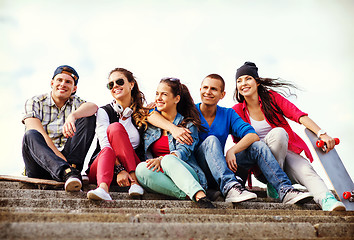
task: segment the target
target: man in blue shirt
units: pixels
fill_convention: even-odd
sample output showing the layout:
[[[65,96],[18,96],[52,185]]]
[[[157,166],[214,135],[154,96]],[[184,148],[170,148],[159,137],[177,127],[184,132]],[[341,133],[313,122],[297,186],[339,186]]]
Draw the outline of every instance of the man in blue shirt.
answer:
[[[197,173],[202,186],[207,189],[209,184],[216,182],[221,192],[225,197],[225,202],[240,202],[256,198],[257,195],[246,190],[241,183],[242,179],[235,176],[238,166],[249,170],[253,165],[258,165],[269,182],[276,188],[283,203],[291,204],[307,202],[313,198],[309,193],[303,193],[293,188],[289,179],[280,167],[278,163],[265,143],[261,142],[253,127],[243,121],[232,108],[225,108],[217,105],[220,100],[225,96],[225,83],[222,77],[216,74],[210,74],[202,82],[200,90],[201,103],[195,105],[199,111],[202,125],[207,131],[199,133],[199,144],[195,152],[196,161],[187,162],[193,167]],[[189,137],[187,132],[183,133],[182,129],[176,129],[168,123],[162,123],[161,127],[169,131],[180,141],[184,141],[188,142]],[[224,150],[227,138],[229,133],[242,139],[231,147],[224,157]]]

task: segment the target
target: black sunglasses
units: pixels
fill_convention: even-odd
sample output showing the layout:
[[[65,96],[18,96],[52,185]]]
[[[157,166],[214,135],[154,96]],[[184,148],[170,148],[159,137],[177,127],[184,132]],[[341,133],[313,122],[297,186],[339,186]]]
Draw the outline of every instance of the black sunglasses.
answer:
[[[114,86],[114,82],[115,83],[120,86],[123,86],[125,83],[124,79],[120,78],[119,79],[112,81],[107,84],[107,88],[110,90],[112,90]]]

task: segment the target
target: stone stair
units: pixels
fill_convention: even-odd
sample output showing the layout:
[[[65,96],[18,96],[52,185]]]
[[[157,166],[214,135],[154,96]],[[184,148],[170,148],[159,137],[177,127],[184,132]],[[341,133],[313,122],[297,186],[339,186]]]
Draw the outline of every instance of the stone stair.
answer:
[[[86,198],[86,192],[96,186],[85,184],[84,191],[75,193],[68,193],[60,189],[36,189],[33,185],[16,182],[0,181],[0,239],[128,239],[354,239],[354,212],[322,212],[315,203],[300,205],[285,205],[266,197],[264,189],[257,188],[251,189],[258,194],[258,199],[237,204],[227,203],[220,201],[214,202],[218,209],[201,209],[191,201],[183,201],[156,194],[146,194],[140,199],[131,199],[125,190],[117,187],[111,187],[111,195],[114,201],[91,201]]]

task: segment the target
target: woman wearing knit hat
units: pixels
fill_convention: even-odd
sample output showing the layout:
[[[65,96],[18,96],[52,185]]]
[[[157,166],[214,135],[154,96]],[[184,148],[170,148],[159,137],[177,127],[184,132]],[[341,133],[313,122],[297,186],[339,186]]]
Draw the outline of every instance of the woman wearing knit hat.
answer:
[[[291,128],[285,117],[301,124],[315,133],[327,144],[327,152],[333,149],[335,145],[335,141],[311,119],[309,118],[307,114],[301,111],[293,104],[273,89],[282,88],[296,88],[293,84],[276,79],[266,78],[260,78],[258,75],[258,68],[253,62],[246,62],[236,71],[236,87],[234,97],[238,102],[233,108],[240,116],[243,120],[251,124],[255,129],[261,140],[267,144],[281,167],[288,175],[291,180],[304,186],[314,195],[315,202],[321,206],[324,211],[340,211],[346,210],[344,205],[335,198],[326,185],[310,164],[313,160],[310,151],[304,142]],[[309,161],[300,155],[303,150]],[[268,190],[272,189],[272,185],[268,184]]]

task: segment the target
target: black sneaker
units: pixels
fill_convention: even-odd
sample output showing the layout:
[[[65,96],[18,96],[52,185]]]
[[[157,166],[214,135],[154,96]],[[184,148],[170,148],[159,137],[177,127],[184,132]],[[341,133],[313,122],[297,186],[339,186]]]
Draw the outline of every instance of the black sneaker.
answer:
[[[212,201],[224,201],[224,198],[221,192],[217,190],[213,189],[208,189],[206,192],[207,197]]]
[[[209,199],[205,196],[205,197],[199,199],[196,203],[200,209],[201,208],[214,209],[216,208]]]
[[[72,167],[71,167],[64,170],[63,180],[65,181],[65,186],[64,184],[65,191],[70,192],[75,192],[80,191],[80,190],[82,186],[82,180],[80,172],[76,169]]]

